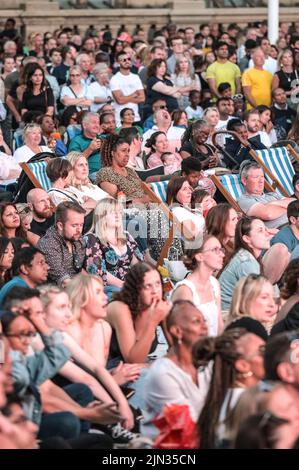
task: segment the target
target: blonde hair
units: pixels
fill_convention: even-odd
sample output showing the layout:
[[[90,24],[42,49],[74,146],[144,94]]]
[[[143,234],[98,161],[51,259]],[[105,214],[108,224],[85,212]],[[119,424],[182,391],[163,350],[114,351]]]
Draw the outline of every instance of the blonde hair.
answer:
[[[220,120],[220,115],[218,109],[215,107],[210,107],[208,108],[204,111],[203,116],[206,120],[208,120],[210,115],[212,112],[216,112],[218,115],[218,116]]]
[[[81,69],[79,65],[74,65],[70,67],[69,71],[69,75],[70,77],[71,72],[76,71],[80,73],[81,76],[82,74],[82,73]]]
[[[190,61],[189,57],[184,53],[184,54],[177,59],[175,65],[174,75],[178,76],[180,73],[180,63],[183,59],[187,59],[188,63],[188,72],[187,72],[193,81],[195,78],[195,73],[192,72]]]
[[[49,284],[47,284],[42,286],[38,287],[38,289],[41,295],[40,294],[40,299],[42,303],[45,310],[47,309],[49,305],[52,301],[54,296],[61,293],[67,293],[62,289],[55,285]]]
[[[38,129],[42,135],[42,130],[40,126],[37,124],[31,123],[26,125],[23,131],[23,141],[25,145],[27,140],[27,139],[30,134],[36,129]]]
[[[262,290],[263,284],[271,282],[262,275],[250,274],[249,276],[241,278],[236,285],[233,294],[228,317],[227,320],[227,325],[245,316],[250,316],[249,311],[250,305],[260,294]]]
[[[109,75],[109,68],[106,63],[97,63],[94,67],[92,71],[92,72],[95,77],[98,75],[100,75],[106,73]]]
[[[71,151],[73,152],[69,152],[66,157],[67,159],[71,164],[73,169],[76,164],[79,160],[80,158],[84,158],[86,160],[84,156],[81,152],[75,151]],[[81,190],[82,184],[86,185],[87,186],[93,186],[89,179],[89,177],[87,176],[85,181],[84,182],[79,184],[77,183],[76,182],[74,174],[72,172],[72,175],[70,185],[71,185]]]
[[[81,310],[87,305],[90,300],[92,296],[92,282],[96,281],[102,285],[103,285],[102,279],[94,275],[88,274],[78,274],[68,283],[66,287],[66,291],[69,297],[72,311],[74,316],[73,321],[80,320]]]
[[[105,198],[100,201],[99,202],[94,210],[93,223],[91,230],[101,241],[102,245],[108,245],[109,241],[107,237],[107,220],[110,214],[113,210],[117,209],[121,211],[119,203],[115,200],[110,198]],[[122,244],[126,244],[126,237],[122,225],[116,230],[116,237],[118,241]]]
[[[281,70],[281,61],[284,56],[284,55],[289,54],[292,56],[293,60],[293,67],[294,65],[294,57],[292,52],[290,48],[286,49],[281,51],[280,52],[277,58],[277,69],[280,70]]]

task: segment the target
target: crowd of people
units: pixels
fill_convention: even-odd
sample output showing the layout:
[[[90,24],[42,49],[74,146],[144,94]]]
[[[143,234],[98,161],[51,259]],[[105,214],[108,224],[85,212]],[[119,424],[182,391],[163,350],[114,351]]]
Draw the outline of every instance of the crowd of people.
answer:
[[[83,35],[70,27],[22,38],[10,17],[0,35],[0,335],[0,448],[21,449],[52,448],[178,448],[291,449],[299,447],[299,168],[293,160],[293,194],[285,196],[266,181],[263,167],[253,159],[249,149],[264,150],[289,143],[299,151],[299,118],[297,112],[299,85],[299,35],[293,25],[281,22],[277,44],[269,43],[266,22],[246,26],[209,24],[179,28],[173,23],[146,31],[140,26],[130,33],[122,26],[114,38],[109,28],[89,28]],[[210,176],[223,173],[238,174],[245,191],[232,208]],[[23,163],[45,162],[43,180],[33,184]],[[166,199],[159,204],[147,184],[161,184],[166,192]],[[170,410],[179,417],[172,427],[166,419]]]

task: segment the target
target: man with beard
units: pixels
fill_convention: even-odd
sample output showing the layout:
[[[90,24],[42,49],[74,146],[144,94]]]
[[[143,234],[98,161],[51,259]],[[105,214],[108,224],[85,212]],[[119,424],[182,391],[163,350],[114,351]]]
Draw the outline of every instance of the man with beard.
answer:
[[[59,204],[56,209],[54,226],[49,228],[46,233],[39,241],[37,245],[39,249],[43,252],[50,268],[49,273],[49,280],[59,285],[64,285],[68,283],[72,277],[82,271],[83,266],[85,259],[85,248],[82,236],[84,221],[85,210],[75,202],[66,201]]]
[[[30,231],[38,236],[43,237],[48,229],[54,224],[54,219],[50,198],[48,194],[44,189],[34,188],[28,192],[27,197],[27,202],[32,211],[33,215],[33,219],[31,223]]]
[[[257,109],[247,110],[244,114],[244,122],[246,123],[248,134],[248,138],[250,142],[254,149],[262,149],[267,148],[271,146],[271,142],[268,135],[265,131],[260,131],[261,126],[259,113]]]

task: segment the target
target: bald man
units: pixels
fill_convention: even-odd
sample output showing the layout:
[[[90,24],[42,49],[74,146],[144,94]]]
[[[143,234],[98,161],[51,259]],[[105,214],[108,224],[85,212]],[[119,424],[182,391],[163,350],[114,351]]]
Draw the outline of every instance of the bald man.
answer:
[[[29,206],[33,212],[33,218],[30,231],[37,235],[41,237],[44,236],[48,228],[54,224],[54,217],[49,196],[47,192],[42,189],[34,188],[28,192],[27,197],[27,202]]]

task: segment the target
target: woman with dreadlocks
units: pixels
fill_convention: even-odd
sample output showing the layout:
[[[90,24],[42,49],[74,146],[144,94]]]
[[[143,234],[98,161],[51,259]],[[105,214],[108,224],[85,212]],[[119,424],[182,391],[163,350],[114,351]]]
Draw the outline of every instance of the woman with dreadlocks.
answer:
[[[217,156],[215,147],[207,143],[211,130],[209,124],[204,120],[198,120],[191,124],[185,132],[182,138],[182,145],[180,153],[183,159],[192,156],[197,157],[201,161],[202,169],[212,168],[217,166],[219,162],[219,157]]]
[[[193,360],[195,367],[207,367],[209,363],[213,361],[211,380],[205,403],[198,421],[199,448],[208,449],[219,447],[226,434],[226,429],[231,413],[239,398],[246,388],[255,386],[264,376],[263,355],[265,341],[261,337],[242,328],[236,328],[224,332],[221,336],[204,338],[196,343],[193,350]]]
[[[127,167],[129,160],[129,154],[130,146],[128,142],[121,137],[112,134],[102,143],[101,155],[103,168],[97,173],[96,184],[110,195],[113,197],[117,197],[118,193],[121,192],[125,194],[126,198],[134,203],[145,203],[149,202],[148,198],[144,193],[141,185],[141,181],[133,169]]]

